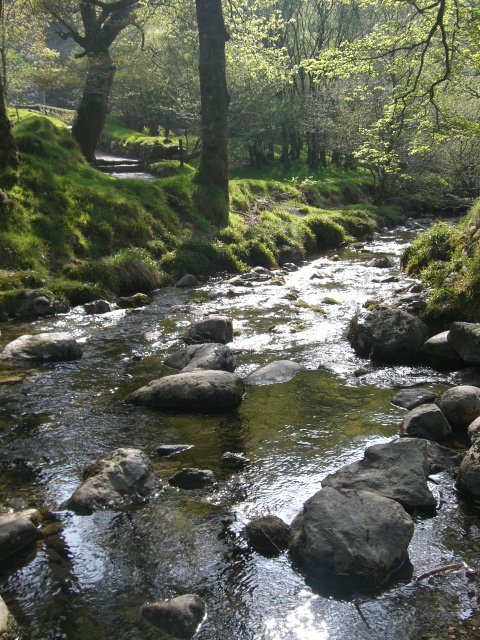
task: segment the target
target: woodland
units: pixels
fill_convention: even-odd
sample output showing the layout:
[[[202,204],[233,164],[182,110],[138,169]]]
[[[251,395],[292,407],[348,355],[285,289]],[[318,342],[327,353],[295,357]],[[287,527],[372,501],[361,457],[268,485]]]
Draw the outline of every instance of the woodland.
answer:
[[[161,0],[0,0],[0,45],[1,67],[0,152],[1,188],[25,222],[14,229],[31,230],[38,245],[38,229],[31,228],[33,212],[26,199],[27,177],[19,178],[35,146],[30,133],[22,132],[22,106],[38,103],[76,112],[71,133],[87,163],[92,163],[107,119],[123,131],[136,132],[147,140],[177,144],[180,138],[190,161],[188,180],[182,162],[182,188],[191,200],[190,214],[221,228],[235,223],[236,213],[251,215],[256,203],[247,180],[276,180],[276,185],[261,183],[260,191],[299,189],[300,203],[322,210],[364,204],[362,216],[379,216],[376,207],[397,207],[404,213],[464,213],[480,193],[480,49],[480,10],[473,0],[402,1],[394,0],[250,0],[225,1]],[[11,246],[1,268],[28,268],[24,250]],[[342,189],[342,198],[325,197],[325,182]],[[72,256],[74,241],[66,237],[62,268]],[[3,221],[3,234],[13,233],[15,215]],[[85,242],[83,258],[95,257]],[[246,179],[248,183],[233,185],[233,177]],[[249,202],[238,203],[237,191]],[[252,262],[243,252],[243,262]]]

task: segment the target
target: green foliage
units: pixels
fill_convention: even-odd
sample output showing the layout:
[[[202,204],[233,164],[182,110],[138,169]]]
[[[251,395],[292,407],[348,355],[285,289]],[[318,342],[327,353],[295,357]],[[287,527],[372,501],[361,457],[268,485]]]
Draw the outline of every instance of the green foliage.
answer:
[[[440,222],[421,234],[403,253],[402,263],[409,273],[418,274],[430,289],[430,293],[424,317],[427,321],[445,328],[454,320],[480,321],[480,304],[479,300],[480,282],[480,200],[477,201],[465,218],[456,225]]]
[[[139,292],[149,292],[159,287],[162,281],[161,274],[157,265],[149,256],[146,251],[138,248],[132,247],[100,260],[83,262],[80,266],[71,268],[67,270],[68,275],[76,281],[89,282],[99,289],[109,291],[118,295],[129,295]]]
[[[460,229],[453,225],[440,221],[420,235],[404,252],[401,259],[402,266],[411,274],[419,274],[426,267],[432,263],[439,262],[448,263],[458,254],[461,235]]]
[[[168,254],[160,261],[160,268],[175,280],[189,273],[199,276],[212,274],[226,271],[231,273],[245,270],[245,266],[234,253],[230,245],[225,245],[219,241],[211,241],[202,238],[190,237],[179,245],[176,251]]]
[[[315,240],[316,249],[326,249],[338,247],[343,242],[346,240],[345,230],[328,216],[317,213],[309,214],[304,220],[304,223],[313,233]]]

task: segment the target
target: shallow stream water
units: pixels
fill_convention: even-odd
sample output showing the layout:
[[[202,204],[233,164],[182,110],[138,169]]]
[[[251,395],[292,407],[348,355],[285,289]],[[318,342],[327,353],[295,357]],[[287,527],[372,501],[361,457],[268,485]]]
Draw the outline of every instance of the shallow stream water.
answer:
[[[409,574],[380,591],[353,601],[318,585],[312,589],[290,563],[287,553],[268,559],[249,549],[242,532],[250,518],[272,512],[290,523],[327,474],[362,456],[366,447],[396,437],[404,412],[390,403],[399,388],[418,385],[437,391],[445,390],[448,376],[425,367],[374,367],[354,354],[345,338],[348,322],[369,298],[389,296],[407,283],[398,270],[366,267],[367,260],[379,255],[397,256],[412,237],[412,230],[384,231],[362,249],[344,249],[334,261],[331,254],[316,257],[295,272],[284,274],[285,284],[257,283],[251,288],[234,288],[220,277],[193,291],[167,288],[155,292],[150,307],[89,317],[79,307],[68,314],[27,324],[1,324],[0,347],[21,334],[45,331],[69,331],[77,337],[84,351],[81,361],[35,366],[0,365],[0,512],[35,506],[46,512],[47,536],[24,563],[11,562],[0,568],[0,592],[19,622],[22,639],[115,640],[162,640],[162,634],[142,621],[139,608],[147,602],[185,593],[198,593],[206,602],[207,616],[197,636],[198,640],[277,640],[412,639],[439,623],[453,623],[469,615],[477,594],[463,571],[415,582]],[[307,367],[287,383],[248,388],[240,409],[226,415],[181,414],[125,405],[122,400],[132,390],[171,371],[162,366],[165,355],[179,349],[186,326],[204,314],[215,312],[232,316],[236,333],[232,346],[238,353],[238,373],[242,376],[275,359],[293,359]],[[102,511],[89,516],[76,516],[62,505],[79,484],[86,463],[122,446],[141,448],[149,455],[163,481],[163,490],[145,504],[120,512]],[[475,563],[480,549],[479,512],[455,495],[452,476],[442,473],[431,486],[441,505],[435,517],[415,516],[415,533],[409,549],[413,575],[453,562]],[[168,478],[185,466],[213,470],[219,483],[215,491],[182,491],[168,486]],[[154,449],[161,443],[194,445],[189,449],[171,458],[159,458]],[[240,463],[224,453],[242,454],[248,461]]]

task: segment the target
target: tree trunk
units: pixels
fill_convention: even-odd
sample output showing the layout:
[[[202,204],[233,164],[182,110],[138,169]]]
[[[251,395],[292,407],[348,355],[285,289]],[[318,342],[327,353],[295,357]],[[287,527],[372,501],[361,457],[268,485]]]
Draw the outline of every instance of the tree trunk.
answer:
[[[95,158],[95,152],[104,126],[107,113],[109,96],[115,72],[109,53],[104,51],[91,53],[88,56],[89,67],[86,81],[76,120],[72,128],[72,133],[88,162],[93,162]]]
[[[4,171],[7,169],[16,169],[19,164],[19,158],[17,146],[13,137],[11,124],[8,116],[2,75],[0,72],[0,171]]]
[[[225,43],[229,38],[224,23],[221,0],[196,0],[196,11],[199,34],[199,69],[201,100],[202,151],[196,179],[205,200],[203,208],[210,213],[211,217],[222,223],[228,221],[229,194],[228,173],[227,118],[229,99],[226,82]]]

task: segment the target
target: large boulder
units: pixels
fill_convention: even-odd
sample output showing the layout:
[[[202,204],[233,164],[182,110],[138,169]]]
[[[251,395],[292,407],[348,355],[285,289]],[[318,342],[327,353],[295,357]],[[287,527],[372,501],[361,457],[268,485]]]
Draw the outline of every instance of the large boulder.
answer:
[[[458,386],[450,388],[437,398],[436,403],[445,415],[452,428],[461,429],[466,431],[471,422],[480,416],[480,389],[476,387],[467,385]]]
[[[194,594],[187,594],[167,600],[160,601],[144,605],[141,609],[141,615],[148,623],[165,633],[176,638],[184,640],[192,638],[196,633],[205,616],[206,609],[203,600],[198,596]]]
[[[448,335],[449,342],[465,363],[475,365],[480,365],[480,324],[476,323],[458,322],[454,322],[451,326]]]
[[[462,461],[458,472],[456,484],[459,490],[468,494],[479,500],[480,496],[480,440],[477,439],[467,452]]]
[[[243,381],[232,373],[221,371],[193,371],[164,377],[154,381],[130,394],[124,401],[127,403],[165,409],[176,409],[190,411],[220,411],[232,409],[238,407],[242,402],[244,390]]]
[[[451,369],[459,369],[462,365],[462,360],[457,352],[453,347],[449,339],[449,331],[444,331],[429,338],[421,347],[421,352],[432,366],[439,368]]]
[[[191,345],[174,353],[167,358],[164,363],[168,367],[186,372],[200,369],[213,370],[221,370],[233,372],[236,365],[236,357],[233,351],[227,345],[216,343]]]
[[[280,360],[272,362],[259,368],[245,378],[245,383],[249,385],[267,385],[286,382],[292,379],[298,371],[305,369],[305,367],[295,362],[287,360]]]
[[[211,343],[216,343],[227,344],[233,340],[233,327],[231,318],[219,315],[210,315],[188,328],[185,337],[186,344]]]
[[[400,430],[400,435],[415,438],[423,438],[436,442],[444,440],[450,436],[452,432],[451,427],[445,416],[438,406],[434,404],[423,404],[411,410],[404,418],[401,425]]]
[[[82,354],[81,348],[73,337],[65,333],[54,332],[50,333],[42,333],[34,335],[23,335],[6,345],[6,346],[0,354],[0,359],[8,359],[31,360],[49,362],[67,361],[74,360],[81,358]]]
[[[10,513],[6,515],[0,516],[0,560],[17,553],[35,541],[39,536],[40,513],[34,509],[28,509],[22,511]]]
[[[348,340],[358,354],[378,362],[393,363],[408,362],[417,357],[420,348],[428,337],[428,330],[425,324],[414,316],[404,311],[396,309],[380,309],[371,312],[362,317],[356,317],[351,321],[348,336]]]
[[[152,464],[141,450],[129,448],[118,448],[103,458],[90,462],[85,469],[82,484],[73,494],[67,503],[68,507],[80,514],[89,514],[96,510],[107,509],[115,510],[136,502],[142,502],[160,488],[161,482],[155,475]]]
[[[327,476],[322,482],[322,487],[330,487],[337,490],[352,489],[371,491],[398,502],[406,509],[429,509],[436,506],[435,498],[428,488],[427,479],[429,471],[427,445],[426,441],[410,438],[401,438],[385,444],[374,445],[366,449],[363,459],[343,467],[336,472]]]
[[[257,552],[271,555],[277,555],[288,547],[291,532],[290,527],[280,517],[270,514],[253,519],[245,526],[245,532],[249,543]]]
[[[401,566],[406,559],[408,547],[414,528],[412,519],[398,503],[371,491],[347,489],[343,490],[326,487],[307,500],[302,511],[291,524],[292,534],[290,545],[291,556],[305,574],[315,580],[329,580],[350,588],[378,586],[386,580],[390,574]]]

